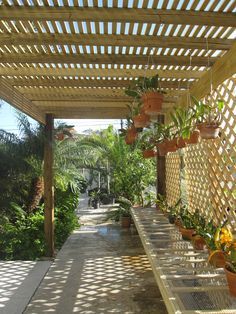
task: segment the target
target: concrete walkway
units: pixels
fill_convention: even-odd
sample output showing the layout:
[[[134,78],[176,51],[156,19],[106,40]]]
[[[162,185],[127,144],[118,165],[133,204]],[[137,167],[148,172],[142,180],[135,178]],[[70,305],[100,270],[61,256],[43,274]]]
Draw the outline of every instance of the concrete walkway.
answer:
[[[138,236],[134,228],[128,229],[121,229],[119,225],[105,223],[101,224],[105,217],[105,213],[109,208],[93,209],[86,208],[87,202],[86,199],[81,202],[82,208],[79,208],[78,212],[84,225],[73,233],[64,245],[32,299],[24,313],[30,314],[53,313],[63,314],[78,313],[84,314],[115,313],[141,313],[146,314],[151,313],[164,314],[166,311],[146,256],[144,252]]]

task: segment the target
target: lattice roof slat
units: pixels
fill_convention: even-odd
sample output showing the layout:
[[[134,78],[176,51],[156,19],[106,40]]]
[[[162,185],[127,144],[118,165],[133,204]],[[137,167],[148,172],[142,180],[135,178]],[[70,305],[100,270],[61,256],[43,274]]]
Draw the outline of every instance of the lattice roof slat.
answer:
[[[31,100],[37,96],[37,106],[42,105],[44,109],[54,108],[55,104],[51,103],[50,107],[46,107],[44,102],[40,103],[40,97],[46,97],[50,103],[50,97],[55,97],[53,91],[57,91],[58,96],[62,96],[65,103],[71,111],[71,116],[75,111],[69,104],[70,98],[77,97],[85,97],[86,92],[94,97],[94,102],[89,98],[95,115],[98,95],[103,95],[107,97],[107,101],[103,98],[105,108],[111,104],[114,116],[118,116],[118,110],[113,107],[111,100],[116,88],[120,105],[124,99],[123,94],[125,88],[140,75],[153,75],[158,72],[162,77],[162,86],[167,91],[167,95],[173,95],[173,91],[180,95],[202,76],[207,68],[211,66],[232,48],[234,42],[236,21],[234,12],[233,2],[225,1],[194,1],[190,0],[178,1],[148,1],[61,1],[10,1],[4,1],[11,6],[0,5],[0,74],[6,83],[11,84]],[[75,102],[77,114],[85,115],[84,106],[82,111],[78,111],[79,102]],[[62,106],[56,111],[62,113]],[[85,112],[91,114],[91,109]]]

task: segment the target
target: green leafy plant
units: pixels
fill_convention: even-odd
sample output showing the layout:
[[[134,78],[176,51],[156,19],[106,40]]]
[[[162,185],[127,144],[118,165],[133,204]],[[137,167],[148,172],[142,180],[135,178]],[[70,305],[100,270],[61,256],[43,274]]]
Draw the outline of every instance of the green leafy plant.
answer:
[[[178,107],[180,108],[175,108],[173,112],[170,113],[170,116],[175,127],[176,131],[175,137],[176,136],[178,136],[184,138],[182,139],[186,139],[190,137],[191,132],[193,128],[193,112],[189,109],[191,108],[186,108]]]
[[[182,206],[179,211],[178,217],[180,218],[181,222],[183,228],[188,229],[194,229],[195,226],[194,221],[194,214],[189,211],[186,206]]]
[[[194,117],[196,121],[197,125],[202,123],[208,125],[219,125],[221,121],[222,113],[222,111],[224,107],[224,101],[222,100],[217,100],[216,104],[211,105],[207,103],[206,104],[201,101],[197,100],[194,96],[191,96],[194,106],[192,106],[192,109],[194,113]]]
[[[161,88],[160,83],[160,79],[158,75],[156,75],[152,77],[139,77],[137,81],[134,82],[136,83],[132,85],[127,89],[125,91],[126,95],[137,99],[141,98],[142,95],[147,92],[155,91],[159,93],[164,93],[164,92]]]

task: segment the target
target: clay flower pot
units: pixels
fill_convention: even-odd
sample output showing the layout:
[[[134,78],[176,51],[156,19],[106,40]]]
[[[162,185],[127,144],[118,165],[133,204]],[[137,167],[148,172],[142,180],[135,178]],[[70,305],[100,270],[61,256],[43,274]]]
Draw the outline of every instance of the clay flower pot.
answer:
[[[147,115],[151,116],[161,112],[163,100],[163,94],[156,92],[150,92],[143,94],[142,98],[144,111]]]
[[[135,128],[142,128],[148,126],[150,121],[150,117],[146,114],[145,113],[141,113],[133,117],[133,120]]]
[[[210,254],[208,259],[208,263],[215,267],[216,268],[221,268],[225,267],[226,262],[225,257],[223,252],[219,250],[215,250],[217,251],[211,251],[209,252]]]
[[[137,137],[137,133],[135,128],[133,125],[132,127],[128,129],[125,139],[126,144],[129,145],[133,144],[135,141]]]
[[[151,150],[146,150],[142,152],[143,158],[152,158],[156,156],[157,154],[155,151],[150,149]]]
[[[183,137],[179,137],[178,139],[177,137],[177,146],[178,148],[182,148],[186,147],[186,143],[184,138],[183,140]]]
[[[195,231],[194,229],[188,229],[181,227],[179,229],[180,233],[181,232],[183,240],[191,241],[189,240],[191,240],[193,235]]]
[[[131,217],[127,217],[123,216],[121,218],[121,226],[124,228],[129,228],[131,224]]]
[[[236,273],[234,273],[229,270],[226,267],[224,268],[227,280],[230,293],[232,296],[236,297]]]
[[[177,138],[174,138],[174,139],[166,141],[166,151],[169,152],[176,152],[178,148],[177,145]]]
[[[202,124],[198,124],[197,127],[199,129],[201,138],[204,139],[216,139],[219,135],[220,129],[219,125],[215,125],[203,123]]]
[[[55,136],[56,140],[60,141],[64,140],[65,136],[63,132],[59,133],[55,133],[57,134]]]
[[[196,144],[200,142],[200,131],[198,130],[194,130],[193,133],[192,131],[189,139],[185,139],[185,143],[188,144]]]
[[[200,237],[202,236],[197,235],[193,235],[192,238],[192,244],[194,249],[197,250],[204,250],[205,246],[206,246],[206,242],[205,242],[204,238]]]

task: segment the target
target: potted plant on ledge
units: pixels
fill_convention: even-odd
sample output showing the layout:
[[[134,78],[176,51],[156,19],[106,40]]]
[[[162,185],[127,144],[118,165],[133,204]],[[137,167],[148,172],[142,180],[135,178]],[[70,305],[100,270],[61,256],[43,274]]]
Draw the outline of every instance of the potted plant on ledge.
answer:
[[[231,296],[232,294],[235,298],[236,296],[236,242],[232,242],[229,247],[227,251],[228,251],[228,254],[226,256],[226,260],[225,271],[229,289]]]

